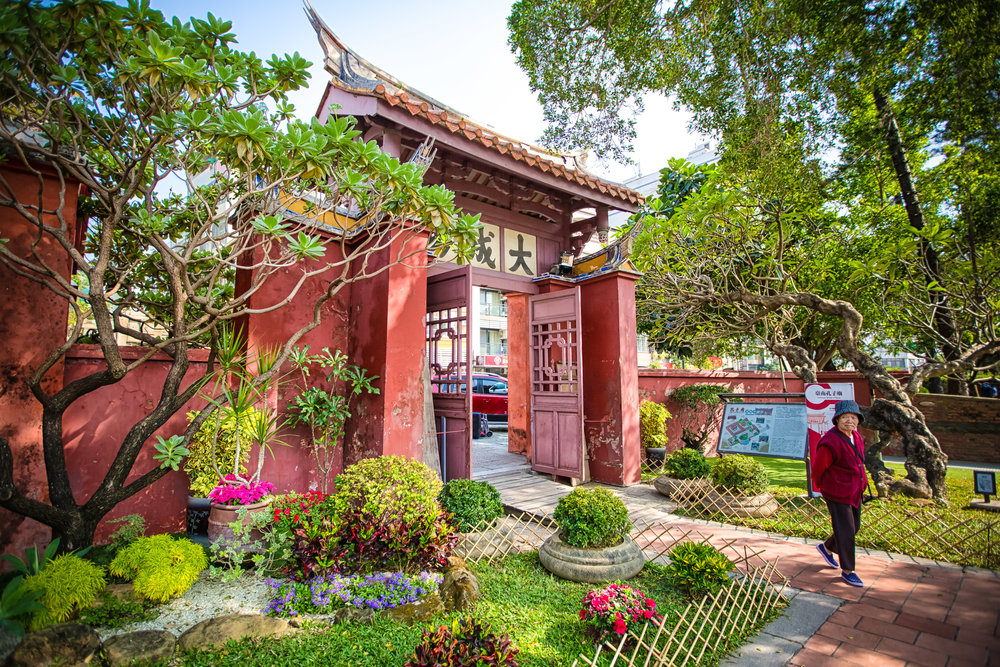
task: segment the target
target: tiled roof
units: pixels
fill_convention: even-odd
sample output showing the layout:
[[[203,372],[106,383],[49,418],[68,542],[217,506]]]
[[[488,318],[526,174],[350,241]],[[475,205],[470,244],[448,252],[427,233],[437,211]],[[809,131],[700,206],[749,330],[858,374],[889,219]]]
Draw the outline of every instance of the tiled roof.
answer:
[[[624,186],[607,181],[587,172],[578,156],[562,156],[525,142],[515,140],[471,119],[405,84],[357,55],[336,36],[306,0],[306,12],[318,36],[326,57],[325,67],[332,76],[332,84],[352,93],[377,97],[390,106],[403,110],[415,117],[423,119],[454,134],[555,176],[635,206],[641,205],[644,200],[642,195]]]
[[[573,159],[553,155],[551,159],[539,154],[538,149],[502,136],[489,129],[470,121],[466,118],[432,106],[418,97],[414,98],[406,91],[390,92],[384,83],[378,83],[372,92],[389,105],[406,111],[415,117],[422,118],[457,135],[478,143],[503,155],[507,155],[526,164],[605,194],[618,197],[635,205],[640,205],[643,200],[642,195],[626,187],[603,180],[578,168],[568,166],[564,161]]]

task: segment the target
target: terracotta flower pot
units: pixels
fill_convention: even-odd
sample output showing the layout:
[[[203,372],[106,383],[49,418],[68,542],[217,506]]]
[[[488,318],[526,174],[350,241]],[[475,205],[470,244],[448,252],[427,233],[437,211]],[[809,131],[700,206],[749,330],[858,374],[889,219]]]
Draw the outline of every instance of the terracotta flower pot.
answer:
[[[212,503],[210,509],[208,519],[208,538],[213,543],[220,539],[232,540],[234,536],[233,529],[228,525],[239,520],[238,513],[240,509],[244,508],[248,511],[243,521],[243,525],[249,524],[253,515],[267,511],[273,499],[270,497],[258,502],[246,505],[223,505]],[[258,540],[261,535],[256,535],[252,533],[251,537]]]
[[[560,578],[579,582],[598,583],[631,578],[642,570],[645,560],[642,550],[627,535],[621,544],[603,548],[579,548],[568,545],[555,533],[539,548],[539,559],[544,568]]]

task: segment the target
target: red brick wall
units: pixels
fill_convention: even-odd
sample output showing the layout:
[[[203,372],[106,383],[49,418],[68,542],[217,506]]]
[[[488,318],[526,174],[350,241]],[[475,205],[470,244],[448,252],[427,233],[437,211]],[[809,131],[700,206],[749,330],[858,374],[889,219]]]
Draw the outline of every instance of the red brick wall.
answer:
[[[977,463],[1000,463],[1000,399],[929,394],[919,394],[914,402],[924,415],[928,425],[950,460]],[[886,455],[903,456],[901,444],[897,442],[883,451]]]

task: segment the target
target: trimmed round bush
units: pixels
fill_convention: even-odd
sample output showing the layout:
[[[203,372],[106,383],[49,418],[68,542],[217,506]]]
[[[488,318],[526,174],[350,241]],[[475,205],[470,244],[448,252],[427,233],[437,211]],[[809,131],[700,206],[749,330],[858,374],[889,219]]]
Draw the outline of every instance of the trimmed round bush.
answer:
[[[389,569],[414,572],[442,565],[453,550],[457,537],[437,499],[442,487],[437,475],[422,463],[397,456],[384,456],[360,461],[346,469],[336,480],[336,490],[331,501],[333,518],[325,528],[334,538],[333,553],[327,552],[336,572],[371,572]]]
[[[560,530],[560,536],[563,541],[571,546],[582,548],[603,548],[621,543],[630,530],[628,511],[622,500],[609,490],[601,488],[577,488],[558,501],[553,517]]]
[[[751,496],[759,495],[765,492],[769,484],[767,472],[763,465],[753,457],[742,455],[724,456],[712,469],[711,476],[713,484],[722,491]]]
[[[43,609],[33,611],[28,618],[27,626],[32,632],[46,626],[64,622],[83,609],[91,606],[107,585],[102,568],[97,565],[74,554],[62,554],[49,561],[35,574],[30,575],[24,579],[23,586],[27,591],[41,591],[39,602],[44,605]]]
[[[687,541],[675,546],[668,554],[670,563],[667,567],[667,577],[671,584],[680,590],[689,598],[699,598],[709,593],[714,593],[729,582],[728,573],[736,567],[729,559],[711,544]]]
[[[445,484],[438,498],[443,508],[452,514],[454,526],[463,532],[468,532],[488,526],[497,518],[503,515],[503,506],[501,496],[498,490],[488,482],[464,479],[453,479]]]
[[[643,447],[666,447],[668,439],[666,433],[666,420],[672,417],[670,412],[661,404],[645,400],[640,403],[639,409],[640,423],[640,438]]]
[[[671,454],[664,460],[663,473],[669,477],[676,479],[694,479],[708,476],[712,470],[712,466],[701,451],[688,448],[683,448]]]

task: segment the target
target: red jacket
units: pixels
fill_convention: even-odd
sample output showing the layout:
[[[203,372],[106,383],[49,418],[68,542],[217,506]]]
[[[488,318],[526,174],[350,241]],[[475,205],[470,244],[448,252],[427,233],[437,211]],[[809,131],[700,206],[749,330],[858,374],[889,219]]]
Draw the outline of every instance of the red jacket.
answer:
[[[817,455],[813,467],[813,474],[817,485],[824,497],[833,501],[858,507],[868,482],[864,466],[864,442],[857,430],[853,434],[853,444],[835,427],[824,434],[817,445]]]

